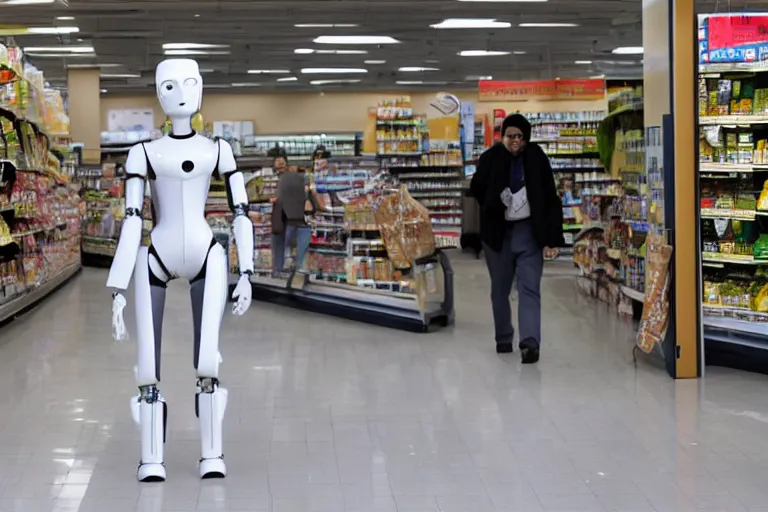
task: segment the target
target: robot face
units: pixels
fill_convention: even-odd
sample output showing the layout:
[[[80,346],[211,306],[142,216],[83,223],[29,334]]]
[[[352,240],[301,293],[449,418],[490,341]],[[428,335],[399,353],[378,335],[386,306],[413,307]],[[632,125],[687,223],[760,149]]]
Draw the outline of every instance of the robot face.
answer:
[[[200,110],[203,85],[197,62],[190,59],[168,59],[159,63],[156,69],[156,84],[158,97],[163,110],[168,117],[190,117]]]

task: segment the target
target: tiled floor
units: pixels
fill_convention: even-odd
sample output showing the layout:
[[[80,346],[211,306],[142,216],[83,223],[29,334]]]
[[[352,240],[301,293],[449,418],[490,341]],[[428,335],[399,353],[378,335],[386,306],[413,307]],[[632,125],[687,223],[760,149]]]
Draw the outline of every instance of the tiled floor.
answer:
[[[172,285],[168,303],[162,391],[169,401],[168,482],[142,485],[134,481],[139,441],[128,408],[133,393],[134,343],[115,344],[110,337],[110,300],[103,271],[88,270],[34,312],[0,330],[0,512],[80,511],[97,512],[153,511],[461,512],[569,510],[600,512],[768,511],[768,378],[712,367],[705,381],[672,382],[662,370],[648,363],[632,366],[632,329],[596,303],[575,293],[572,278],[551,272],[545,281],[545,340],[541,364],[522,368],[516,356],[500,359],[493,350],[487,276],[481,263],[462,258],[456,263],[458,298],[456,328],[428,335],[409,334],[257,303],[244,319],[227,316],[223,330],[223,379],[230,392],[225,449],[231,474],[226,480],[200,482],[197,477],[198,439],[193,403],[192,334],[187,287]]]

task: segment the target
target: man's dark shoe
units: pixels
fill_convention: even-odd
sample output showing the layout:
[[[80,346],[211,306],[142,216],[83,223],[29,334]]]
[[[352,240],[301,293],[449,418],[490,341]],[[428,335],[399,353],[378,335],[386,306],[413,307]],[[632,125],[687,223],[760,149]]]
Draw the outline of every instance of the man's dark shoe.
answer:
[[[505,354],[512,353],[513,351],[513,344],[510,342],[500,342],[502,343],[497,343],[496,348],[496,352],[499,354]]]
[[[521,354],[522,364],[534,364],[539,361],[540,353],[539,348],[526,347],[521,349]]]

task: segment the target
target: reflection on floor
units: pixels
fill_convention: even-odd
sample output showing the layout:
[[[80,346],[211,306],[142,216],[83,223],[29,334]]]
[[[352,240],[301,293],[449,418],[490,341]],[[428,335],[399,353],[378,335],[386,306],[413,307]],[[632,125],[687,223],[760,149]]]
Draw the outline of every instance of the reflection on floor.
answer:
[[[164,485],[135,483],[139,440],[128,409],[133,393],[134,342],[115,344],[110,337],[109,292],[103,288],[105,271],[88,270],[33,313],[0,329],[0,512],[77,511],[199,511],[458,512],[570,510],[589,511],[768,511],[768,377],[711,368],[705,381],[672,382],[662,370],[648,363],[632,366],[632,328],[596,302],[576,294],[570,272],[551,271],[545,280],[545,337],[540,365],[522,368],[516,355],[500,358],[494,352],[486,271],[481,262],[460,257],[455,260],[457,292],[457,326],[437,333],[417,335],[257,303],[245,318],[226,317],[223,333],[223,382],[230,390],[225,449],[231,475],[224,481],[201,481],[197,478],[198,436],[193,404],[192,333],[187,286],[171,285],[166,316],[162,390],[170,405],[166,464],[170,478]]]

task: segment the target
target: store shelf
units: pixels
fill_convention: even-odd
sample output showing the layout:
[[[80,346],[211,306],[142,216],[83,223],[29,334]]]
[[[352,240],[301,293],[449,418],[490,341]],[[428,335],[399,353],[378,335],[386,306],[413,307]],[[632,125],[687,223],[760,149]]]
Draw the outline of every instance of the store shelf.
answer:
[[[80,263],[75,263],[65,268],[56,275],[30,291],[4,304],[0,305],[0,323],[3,323],[39,302],[67,281],[81,269]]]
[[[745,255],[727,254],[708,252],[702,252],[702,261],[710,263],[726,263],[746,265],[768,265],[768,260],[764,259],[756,259],[750,255]]]
[[[737,125],[746,126],[758,124],[768,124],[768,115],[727,115],[725,116],[703,116],[699,117],[699,125],[704,126],[711,125]]]
[[[703,325],[707,327],[742,333],[756,334],[768,338],[768,323],[764,324],[731,318],[714,316],[705,314],[703,317]],[[768,340],[760,347],[768,349]]]
[[[754,220],[757,212],[753,210],[742,210],[736,209],[732,210],[713,208],[702,208],[700,212],[700,218],[717,219],[723,218],[745,220]],[[762,214],[768,215],[768,211]]]
[[[703,162],[699,164],[699,173],[743,173],[764,172],[768,172],[768,164],[741,164],[719,163]]]

